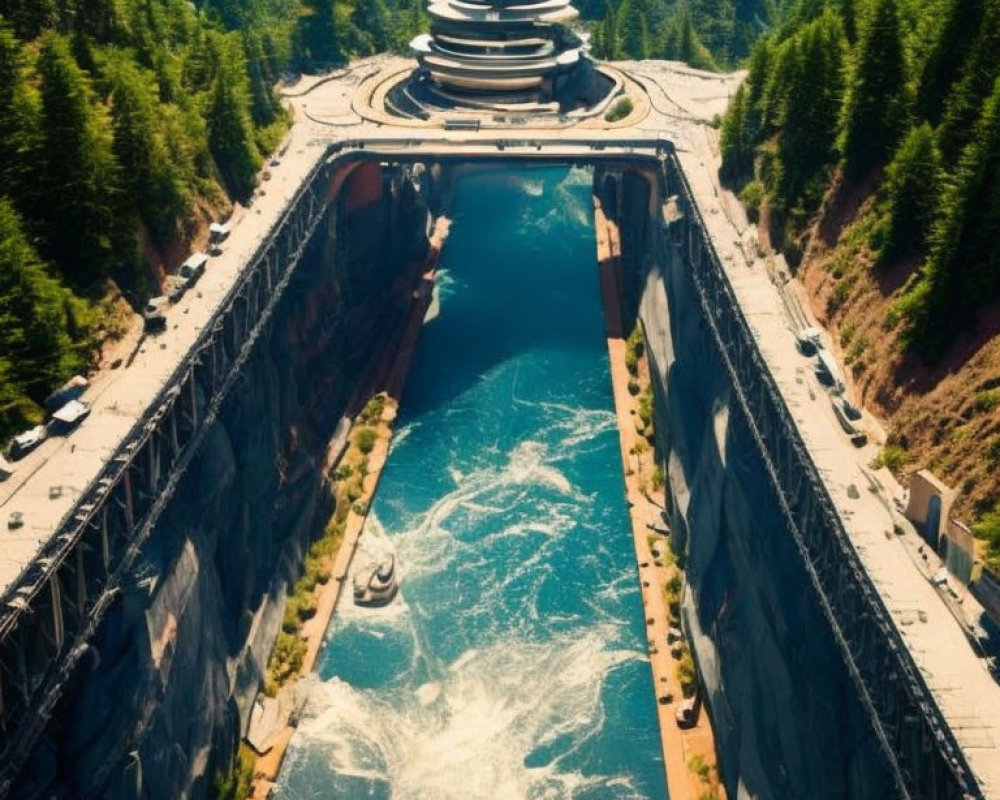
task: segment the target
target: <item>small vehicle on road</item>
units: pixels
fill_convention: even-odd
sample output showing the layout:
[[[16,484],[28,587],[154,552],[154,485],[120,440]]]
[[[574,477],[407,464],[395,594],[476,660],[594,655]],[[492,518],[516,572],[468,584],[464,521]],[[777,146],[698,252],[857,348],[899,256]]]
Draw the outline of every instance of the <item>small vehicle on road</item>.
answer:
[[[143,309],[142,314],[144,321],[144,331],[148,333],[163,331],[166,327],[166,309],[170,303],[170,299],[165,296],[157,296],[149,300]]]
[[[191,283],[186,277],[179,275],[168,275],[164,282],[164,290],[171,303],[177,304],[186,292]]]
[[[694,727],[697,723],[697,719],[696,698],[689,698],[680,704],[675,713],[675,721],[678,727],[682,729],[688,729]]]
[[[16,460],[22,458],[42,443],[47,437],[48,434],[45,425],[38,425],[14,437],[11,442],[9,454],[10,458]]]
[[[64,434],[69,432],[79,425],[92,412],[89,404],[80,400],[72,400],[66,404],[52,415],[49,427],[51,433]]]
[[[231,227],[229,223],[214,222],[210,225],[209,234],[211,243],[216,244],[225,240],[229,235],[231,231]]]
[[[867,442],[867,434],[859,427],[862,417],[861,411],[847,400],[843,395],[831,397],[831,404],[836,418],[841,427],[847,434],[852,444],[858,447],[864,446]]]
[[[817,350],[821,348],[821,337],[822,331],[816,327],[808,327],[799,331],[795,334],[796,338],[796,348],[800,354],[808,357],[816,354]]]
[[[49,395],[44,401],[45,408],[49,411],[54,411],[61,407],[71,400],[80,398],[89,386],[89,382],[83,375],[76,375]]]
[[[204,274],[206,265],[208,261],[208,255],[202,252],[198,252],[190,256],[179,268],[177,274],[188,282],[192,287],[200,278]]]

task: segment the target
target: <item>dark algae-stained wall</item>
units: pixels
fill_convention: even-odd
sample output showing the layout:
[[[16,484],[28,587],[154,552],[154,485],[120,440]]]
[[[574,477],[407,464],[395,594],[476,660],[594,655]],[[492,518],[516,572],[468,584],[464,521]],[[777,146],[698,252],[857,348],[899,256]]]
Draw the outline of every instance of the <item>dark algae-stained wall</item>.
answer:
[[[617,208],[622,234],[625,282],[631,289],[631,310],[643,324],[656,391],[655,419],[659,450],[665,463],[671,499],[670,518],[676,548],[683,556],[688,577],[681,609],[705,690],[716,736],[723,781],[731,798],[831,800],[850,798],[881,800],[897,796],[890,771],[809,580],[802,558],[789,533],[757,445],[733,395],[731,382],[699,303],[685,247],[658,216],[662,199],[653,197],[657,216],[650,212],[650,182],[660,190],[659,175],[625,172],[597,180],[607,208]]]
[[[280,622],[285,586],[296,577],[306,549],[332,511],[322,467],[331,438],[377,353],[398,335],[427,246],[427,178],[420,167],[382,167],[370,162],[349,164],[336,171],[329,191],[338,193],[302,259],[263,336],[183,479],[183,484],[143,549],[139,563],[98,631],[12,794],[13,798],[84,798],[164,800],[206,797],[215,769],[226,769],[241,736]]]

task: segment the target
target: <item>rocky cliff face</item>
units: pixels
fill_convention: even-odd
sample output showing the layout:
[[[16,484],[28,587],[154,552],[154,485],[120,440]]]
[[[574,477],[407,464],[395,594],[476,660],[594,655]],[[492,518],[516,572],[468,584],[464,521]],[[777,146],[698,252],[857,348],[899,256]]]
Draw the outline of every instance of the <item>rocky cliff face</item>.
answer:
[[[285,586],[296,578],[305,550],[332,510],[322,469],[328,441],[377,354],[398,332],[426,246],[427,192],[420,174],[364,164],[350,167],[326,220],[301,262],[269,328],[184,479],[183,485],[149,542],[129,587],[108,616],[55,716],[44,744],[27,768],[16,797],[91,797],[152,800],[205,797],[216,766],[227,764],[242,734],[281,618]]]
[[[626,280],[632,291],[632,312],[644,325],[656,392],[655,420],[659,451],[667,468],[675,546],[685,557],[688,581],[682,606],[715,728],[723,778],[730,797],[782,800],[864,798],[883,800],[894,796],[889,774],[806,575],[804,565],[787,532],[750,431],[735,401],[712,334],[704,321],[686,259],[650,214],[648,182],[634,172],[623,177],[619,198]]]

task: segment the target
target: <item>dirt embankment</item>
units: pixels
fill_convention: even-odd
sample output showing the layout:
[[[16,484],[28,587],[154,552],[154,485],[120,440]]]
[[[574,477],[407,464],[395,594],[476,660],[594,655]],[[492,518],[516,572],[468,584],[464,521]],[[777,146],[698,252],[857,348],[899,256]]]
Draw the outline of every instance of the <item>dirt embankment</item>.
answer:
[[[827,326],[842,357],[856,398],[882,422],[889,436],[888,463],[899,476],[925,466],[961,492],[954,511],[969,523],[1000,501],[1000,302],[992,303],[967,322],[966,330],[938,363],[930,364],[903,350],[899,340],[899,326],[893,324],[891,308],[921,265],[915,260],[886,267],[877,265],[866,239],[876,216],[871,186],[848,190],[838,184],[832,191],[820,217],[810,233],[806,255],[798,271],[816,317]]]

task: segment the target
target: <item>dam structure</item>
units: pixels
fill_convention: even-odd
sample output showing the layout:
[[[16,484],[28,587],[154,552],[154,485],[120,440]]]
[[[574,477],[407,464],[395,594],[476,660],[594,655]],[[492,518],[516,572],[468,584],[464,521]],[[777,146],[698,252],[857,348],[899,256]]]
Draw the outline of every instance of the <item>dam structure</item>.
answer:
[[[1000,693],[932,586],[909,560],[892,505],[838,426],[794,345],[779,283],[736,201],[718,184],[715,134],[709,124],[735,90],[737,79],[655,61],[610,66],[610,100],[629,97],[633,110],[626,119],[606,124],[602,113],[510,121],[509,111],[480,107],[481,126],[456,129],[444,111],[404,119],[392,108],[410,60],[380,57],[286,90],[297,116],[284,157],[234,233],[228,252],[211,264],[201,292],[170,312],[166,334],[146,340],[129,363],[94,380],[93,417],[67,440],[46,442],[0,490],[0,515],[23,514],[24,526],[7,530],[0,571],[0,797],[206,798],[214,773],[229,764],[247,729],[286,600],[309,543],[330,513],[323,468],[378,352],[391,346],[405,318],[427,245],[428,223],[446,186],[465,165],[586,167],[593,192],[622,233],[618,272],[626,317],[641,324],[653,374],[657,449],[666,478],[673,543],[687,565],[681,614],[715,732],[721,780],[730,798],[1000,798]],[[324,693],[332,737],[350,721],[342,701],[355,690],[316,689],[303,735],[320,742]],[[643,777],[632,797],[658,795],[656,780]],[[376,501],[374,520],[404,513]],[[331,648],[327,670],[351,669]]]

